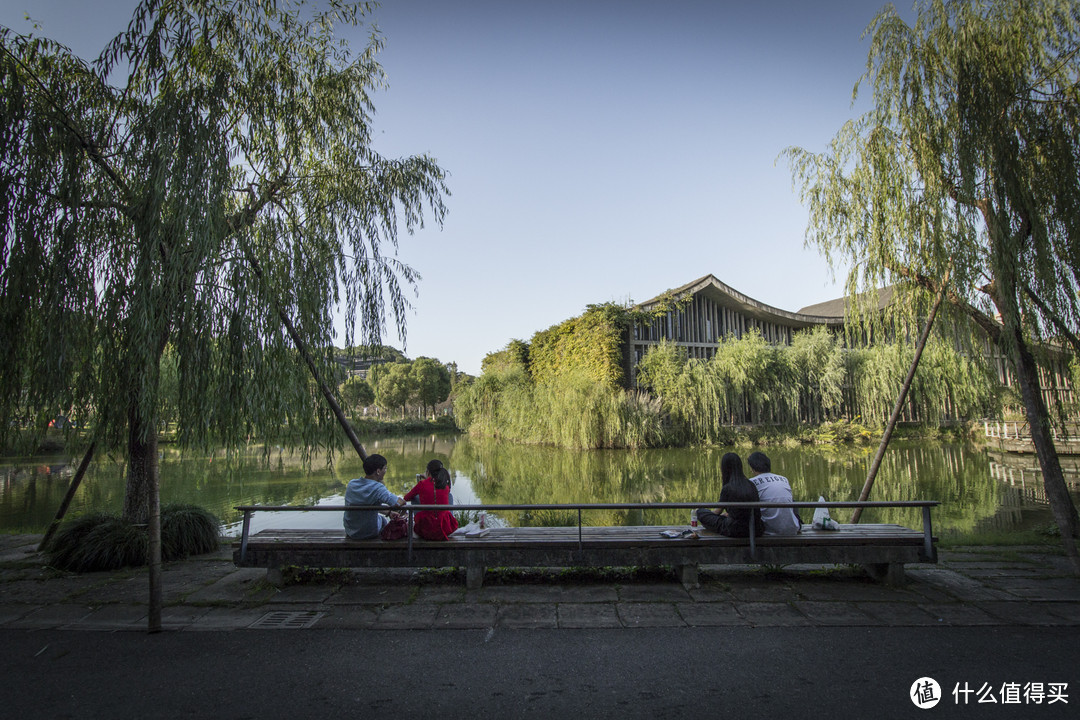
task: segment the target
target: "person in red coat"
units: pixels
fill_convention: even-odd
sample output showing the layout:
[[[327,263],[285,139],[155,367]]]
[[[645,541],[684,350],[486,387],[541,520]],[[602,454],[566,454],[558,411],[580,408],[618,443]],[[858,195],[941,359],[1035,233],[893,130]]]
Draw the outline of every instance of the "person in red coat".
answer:
[[[416,499],[423,505],[449,505],[450,481],[449,473],[439,462],[439,467],[422,479],[403,497],[406,502]],[[458,528],[458,522],[450,510],[426,511],[415,512],[414,530],[420,537],[430,540],[447,540],[450,534]]]

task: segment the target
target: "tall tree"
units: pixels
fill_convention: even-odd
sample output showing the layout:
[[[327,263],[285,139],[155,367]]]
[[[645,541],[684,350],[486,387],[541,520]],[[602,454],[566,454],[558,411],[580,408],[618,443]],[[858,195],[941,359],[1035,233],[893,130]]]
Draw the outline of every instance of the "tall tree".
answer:
[[[411,370],[415,383],[415,398],[425,412],[447,399],[451,389],[451,377],[450,372],[446,366],[431,358],[422,357],[416,359],[411,365]]]
[[[410,363],[391,363],[379,367],[379,372],[374,380],[375,401],[381,407],[387,410],[394,409],[400,409],[403,418],[409,402],[415,395],[417,387],[415,378],[412,373]]]
[[[389,315],[404,332],[405,292],[418,276],[384,249],[396,250],[398,227],[422,227],[426,212],[442,223],[445,173],[430,156],[387,159],[372,150],[372,95],[385,84],[376,56],[383,40],[372,32],[360,53],[353,53],[340,33],[360,26],[368,6],[331,2],[326,10],[271,0],[143,0],[124,30],[89,64],[56,42],[0,28],[0,429],[1,442],[20,406],[46,412],[73,406],[90,414],[104,445],[126,448],[128,468],[124,515],[137,522],[157,522],[156,451],[161,359],[167,345],[175,346],[179,394],[174,412],[181,443],[241,443],[251,431],[278,442],[298,441],[305,449],[339,446],[333,418],[319,402],[292,346],[298,337],[331,378],[335,309],[344,310],[347,345],[358,331],[362,341],[377,345]]]
[[[806,242],[820,248],[830,260],[850,263],[849,293],[894,282],[906,289],[936,292],[952,267],[945,300],[970,317],[1010,357],[1053,511],[1075,569],[1080,570],[1076,549],[1077,513],[1065,485],[1051,434],[1049,412],[1041,394],[1033,346],[1077,331],[1080,314],[1080,43],[1080,4],[1074,0],[935,0],[918,3],[915,24],[907,24],[887,5],[866,30],[871,41],[866,73],[856,86],[872,90],[871,110],[843,127],[824,154],[793,148],[787,152],[811,215]]]

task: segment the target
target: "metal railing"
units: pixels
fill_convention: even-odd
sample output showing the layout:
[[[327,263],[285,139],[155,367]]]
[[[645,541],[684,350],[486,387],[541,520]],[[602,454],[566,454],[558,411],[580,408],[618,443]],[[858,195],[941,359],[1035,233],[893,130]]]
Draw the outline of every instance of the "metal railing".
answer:
[[[501,504],[433,505],[407,504],[403,506],[373,505],[307,506],[268,506],[256,505],[236,506],[235,509],[243,512],[240,554],[241,563],[246,556],[252,514],[261,511],[300,511],[333,512],[352,511],[407,512],[407,528],[408,556],[412,557],[413,527],[413,513],[422,510],[437,511],[566,510],[576,510],[579,550],[583,550],[582,511],[623,509],[638,510],[671,510],[716,507],[718,503],[700,503],[592,503],[570,504]],[[725,503],[723,508],[746,509],[785,508],[921,508],[923,524],[923,552],[928,559],[934,557],[930,508],[940,505],[939,501],[916,500],[912,501],[738,502]],[[750,522],[749,541],[751,558],[756,558],[756,538],[755,523]]]

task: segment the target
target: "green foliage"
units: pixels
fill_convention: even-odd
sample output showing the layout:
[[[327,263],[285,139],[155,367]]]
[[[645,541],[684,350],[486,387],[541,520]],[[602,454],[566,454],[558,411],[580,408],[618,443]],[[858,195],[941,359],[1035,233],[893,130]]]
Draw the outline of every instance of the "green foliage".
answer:
[[[529,346],[529,372],[538,385],[550,384],[569,376],[580,376],[600,384],[614,387],[625,386],[628,381],[624,371],[623,346],[631,319],[631,311],[612,302],[598,305],[589,305],[583,314],[534,335]]]
[[[407,289],[418,275],[384,250],[396,250],[399,224],[411,231],[444,216],[445,173],[428,155],[384,159],[371,146],[372,95],[385,83],[376,56],[383,44],[377,32],[357,54],[340,41],[342,28],[360,26],[366,6],[330,2],[326,10],[286,2],[145,1],[136,8],[130,25],[90,65],[57,43],[0,28],[0,223],[5,229],[0,273],[0,446],[16,418],[71,413],[85,419],[106,448],[130,448],[128,516],[144,518],[159,411],[176,424],[181,445],[242,444],[251,435],[308,449],[339,447],[342,438],[313,387],[282,322],[288,319],[325,378],[334,378],[334,313],[343,309],[346,341],[377,345],[389,316],[404,331]]]
[[[55,535],[48,552],[51,566],[74,572],[91,572],[146,565],[148,553],[148,541],[145,528],[139,527],[122,518],[106,514],[93,514],[67,522]]]
[[[858,298],[859,291],[898,282],[898,304],[908,321],[916,321],[930,294],[939,294],[958,312],[966,314],[1009,359],[1038,454],[1048,494],[1075,570],[1080,573],[1080,558],[1071,539],[1080,533],[1080,521],[1064,480],[1049,431],[1050,419],[1031,345],[1076,335],[1080,324],[1080,163],[1080,5],[1074,0],[926,0],[917,3],[917,20],[909,27],[888,4],[866,29],[871,44],[865,74],[856,87],[872,91],[869,111],[842,127],[824,153],[790,147],[786,152],[810,215],[806,239],[833,263],[848,266],[848,294]]]
[[[145,526],[135,524],[126,519],[106,513],[96,513],[69,520],[59,530],[46,550],[52,566],[74,572],[93,572],[146,565],[148,554],[148,538]],[[165,504],[161,509],[162,560],[175,560],[216,550],[219,544],[220,524],[214,516],[203,508],[188,504]]]
[[[528,443],[557,445],[571,448],[646,447],[660,443],[659,406],[643,394],[596,383],[590,376],[566,375],[550,383],[533,385],[522,370],[516,369],[503,373],[485,373],[455,398],[455,413],[459,426],[477,434],[509,438]]]
[[[181,503],[162,504],[161,511],[161,527],[162,557],[166,560],[174,560],[215,551],[218,548],[221,524],[213,514],[203,508],[194,505]]]
[[[425,409],[432,408],[448,398],[451,388],[451,378],[450,373],[446,366],[433,359],[422,357],[413,362],[410,369],[415,383],[414,399]]]
[[[358,376],[351,376],[339,386],[339,392],[346,409],[356,412],[360,408],[371,405],[375,399],[375,394],[370,385],[366,380]]]
[[[401,409],[401,416],[404,416],[407,404],[416,392],[416,381],[408,364],[400,363],[394,363],[387,365],[382,365],[375,381],[375,402],[384,409]]]
[[[528,371],[529,363],[529,345],[522,340],[514,339],[503,350],[486,354],[481,363],[482,373],[495,372],[506,372],[515,368],[519,368]]]
[[[823,328],[796,333],[791,346],[768,345],[757,332],[723,339],[710,360],[690,360],[680,346],[664,341],[652,346],[637,367],[639,383],[650,395],[608,388],[587,376],[566,374],[554,382],[533,384],[522,370],[485,374],[454,402],[459,425],[472,433],[564,447],[638,447],[733,444],[740,440],[736,425],[781,426],[797,431],[798,442],[832,443],[868,441],[870,430],[851,418],[862,418],[873,427],[880,426],[892,409],[913,351],[906,343],[892,342],[852,351],[843,350],[837,337]],[[983,356],[967,357],[941,338],[929,343],[909,398],[908,416],[935,425],[949,418],[982,417],[998,408],[994,382]]]

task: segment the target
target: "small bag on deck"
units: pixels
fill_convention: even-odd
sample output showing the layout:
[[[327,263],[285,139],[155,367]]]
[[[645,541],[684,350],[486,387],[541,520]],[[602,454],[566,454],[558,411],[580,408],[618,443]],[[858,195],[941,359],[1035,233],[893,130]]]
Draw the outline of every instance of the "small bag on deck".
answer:
[[[813,528],[821,530],[839,530],[839,524],[831,518],[828,508],[822,507],[818,507],[814,509],[813,522]],[[819,496],[818,502],[827,502],[823,496]]]
[[[388,523],[384,525],[380,533],[381,540],[399,540],[406,537],[408,531],[407,522],[403,516],[396,514],[391,514]]]

